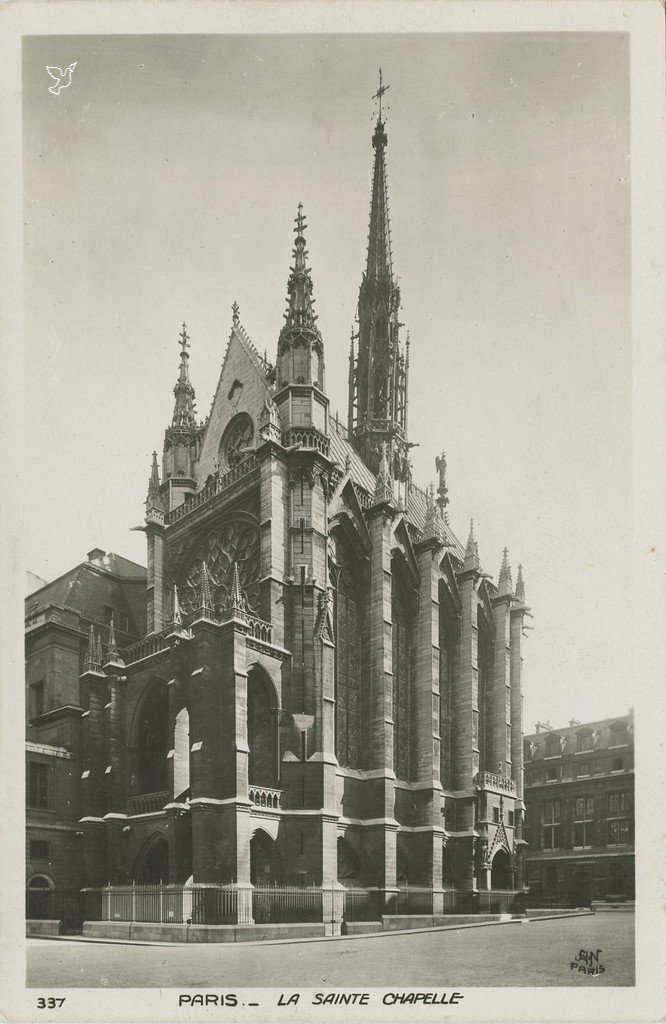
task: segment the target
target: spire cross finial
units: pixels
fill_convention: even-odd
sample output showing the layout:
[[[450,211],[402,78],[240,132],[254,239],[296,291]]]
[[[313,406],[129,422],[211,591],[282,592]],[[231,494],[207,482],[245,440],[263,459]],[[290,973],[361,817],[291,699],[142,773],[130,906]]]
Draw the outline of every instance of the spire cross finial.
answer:
[[[380,121],[381,120],[382,112],[382,98],[390,86],[386,85],[383,85],[382,73],[381,66],[379,69],[379,87],[377,91],[373,96],[373,99],[379,99],[379,111],[378,115]]]
[[[179,344],[181,345],[182,351],[182,355],[187,355],[186,350],[189,346],[189,336],[187,335],[185,322],[183,322],[182,327],[182,331],[179,336],[180,340]]]
[[[239,312],[240,314],[239,305],[235,299],[232,305],[232,315],[233,323],[238,324],[240,319]]]
[[[305,216],[303,213],[303,205],[300,201],[298,207],[298,212],[297,216],[295,220],[296,227],[293,229],[297,236],[302,236],[305,229],[307,225],[305,223]]]

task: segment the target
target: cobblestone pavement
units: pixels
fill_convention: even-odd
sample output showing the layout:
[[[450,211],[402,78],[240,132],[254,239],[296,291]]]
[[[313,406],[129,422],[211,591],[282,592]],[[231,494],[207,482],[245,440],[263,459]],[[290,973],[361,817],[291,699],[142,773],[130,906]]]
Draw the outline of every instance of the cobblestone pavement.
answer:
[[[270,986],[284,987],[422,987],[433,988],[475,986],[628,986],[634,984],[634,914],[626,912],[605,912],[592,916],[462,929],[323,941],[252,945],[237,944],[195,945],[127,945],[73,941],[28,940],[27,984],[31,987],[119,987],[190,988]],[[599,957],[605,972],[594,977],[570,970],[570,965],[580,950],[603,950]]]

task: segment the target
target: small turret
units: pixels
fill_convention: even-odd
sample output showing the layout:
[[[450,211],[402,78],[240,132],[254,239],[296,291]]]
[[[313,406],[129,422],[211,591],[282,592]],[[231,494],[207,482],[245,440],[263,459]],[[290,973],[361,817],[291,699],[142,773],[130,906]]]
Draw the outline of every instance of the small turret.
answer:
[[[234,560],[232,571],[232,577],[229,597],[226,609],[227,615],[231,618],[245,620],[247,611],[247,602],[242,591],[240,583],[240,577],[237,563]]]
[[[520,604],[525,604],[525,592],[522,563],[518,567],[518,572],[515,590],[515,597]]]
[[[105,669],[111,667],[124,667],[124,662],[119,653],[116,642],[114,621],[112,616],[109,627],[106,658],[104,660],[104,665]]]
[[[153,453],[146,503],[146,508],[163,508],[160,489],[160,481],[157,457],[157,453],[155,450]]]
[[[466,547],[464,562],[464,570],[478,570],[480,566],[478,547],[474,534],[474,523],[472,518],[470,524],[470,531]]]
[[[424,540],[434,539],[441,542],[443,535],[443,523],[440,510],[435,501],[435,490],[432,483],[428,490],[426,498],[426,514],[423,532]]]
[[[508,550],[505,546],[503,553],[503,557],[498,582],[498,597],[511,597],[513,594],[513,588],[510,567],[508,561]]]
[[[166,428],[163,451],[163,476],[161,492],[165,499],[166,511],[181,503],[195,488],[196,469],[203,435],[203,425],[196,422],[195,392],[189,378],[189,338],[184,322],[178,341],[181,347],[178,379],[174,387],[175,401],[171,424]],[[151,489],[155,486],[152,472],[151,473]],[[165,486],[168,482],[168,487],[165,494]]]
[[[198,619],[207,619],[216,622],[210,586],[210,580],[206,563],[204,559],[201,565],[200,573],[199,592],[199,601],[196,615]]]
[[[94,633],[94,628],[91,623],[89,634],[88,645],[86,655],[84,661],[84,672],[101,672],[101,661],[98,657],[97,645]]]
[[[325,389],[324,354],[322,337],[316,323],[317,319],[314,309],[313,286],[310,269],[307,265],[308,254],[305,238],[306,223],[302,204],[299,203],[295,225],[296,237],[293,252],[294,264],[291,268],[287,286],[287,309],[284,315],[285,323],[281,330],[278,345],[277,372],[277,384],[278,390],[288,384],[315,384],[322,393]]]

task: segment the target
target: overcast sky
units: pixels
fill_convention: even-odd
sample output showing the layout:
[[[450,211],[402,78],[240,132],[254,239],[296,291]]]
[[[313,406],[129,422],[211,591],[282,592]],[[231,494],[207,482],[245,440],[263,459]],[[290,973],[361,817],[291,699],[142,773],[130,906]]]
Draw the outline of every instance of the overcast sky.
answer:
[[[190,369],[201,417],[209,410],[229,332],[234,298],[249,336],[273,359],[282,317],[297,203],[303,201],[319,322],[325,342],[330,405],[346,415],[347,353],[365,253],[372,163],[373,96],[380,64],[387,84],[388,167],[394,264],[402,289],[402,319],[411,336],[410,429],[415,480],[422,486],[435,479],[434,457],[447,450],[451,523],[464,542],[473,514],[483,567],[496,577],[506,544],[514,573],[522,561],[534,628],[526,642],[525,731],[540,717],[556,725],[624,713],[632,702],[624,597],[629,591],[631,406],[628,44],[624,35],[553,33],[385,36],[33,37],[24,42],[24,91],[27,488],[24,525],[27,568],[49,579],[69,570],[95,545],[145,563],[145,538],[129,529],[142,522],[150,459],[171,416],[181,320],[191,336]],[[70,88],[53,97],[45,65],[65,66],[78,61]]]

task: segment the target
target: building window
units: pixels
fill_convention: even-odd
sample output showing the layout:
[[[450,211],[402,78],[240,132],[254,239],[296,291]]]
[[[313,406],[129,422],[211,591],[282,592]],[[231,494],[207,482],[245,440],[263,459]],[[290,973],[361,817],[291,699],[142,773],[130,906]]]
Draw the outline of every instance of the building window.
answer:
[[[593,740],[592,733],[589,729],[581,732],[577,733],[577,752],[579,753],[592,751],[593,747]]]
[[[627,792],[617,792],[608,794],[607,829],[607,845],[625,845],[630,843],[632,830],[630,818],[631,802],[631,794]]]
[[[38,762],[29,762],[29,782],[28,786],[29,806],[38,809],[43,809],[48,808],[48,765]]]
[[[627,724],[625,722],[612,724],[610,732],[610,747],[617,746],[626,745],[628,741],[627,728]]]
[[[560,737],[557,735],[549,735],[546,740],[546,751],[545,755],[547,758],[554,757],[559,757],[561,753]]]
[[[623,771],[624,767],[624,759],[621,757],[617,758],[613,758],[611,762],[611,772],[619,772]]]
[[[30,685],[29,690],[29,716],[31,720],[38,718],[44,713],[44,693],[45,685],[43,679]]]
[[[479,746],[479,714],[478,710],[473,710],[472,715],[472,744],[474,749],[478,750]]]
[[[594,802],[592,796],[583,796],[576,798],[574,808],[574,848],[587,848],[592,846],[592,835],[594,811]]]
[[[546,782],[552,782],[559,781],[560,777],[560,766],[550,767],[546,769]]]
[[[499,808],[495,806],[494,808],[493,806],[493,822],[497,824],[498,824],[500,819],[499,816]]]
[[[411,646],[410,642],[411,618],[408,602],[397,585],[394,577],[392,609],[393,622],[392,637],[394,748],[394,769],[399,779],[409,780],[411,776],[410,761]]]
[[[339,763],[344,766],[356,768],[360,765],[360,640],[361,626],[359,621],[360,609],[353,577],[345,565],[335,568],[332,577],[335,582],[335,597],[334,612],[336,639],[335,660],[336,706],[336,751]]]
[[[591,776],[591,767],[590,762],[581,762],[577,767],[577,778],[583,778]]]
[[[30,859],[48,861],[50,854],[50,845],[48,841],[36,840],[30,840]]]
[[[510,810],[508,812],[508,822],[509,826],[513,827],[515,823],[515,816],[514,811]]]
[[[542,809],[542,846],[544,850],[555,850],[561,848],[561,805],[559,800],[552,800],[543,802]]]

